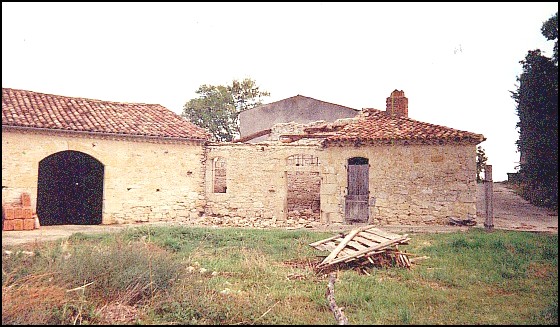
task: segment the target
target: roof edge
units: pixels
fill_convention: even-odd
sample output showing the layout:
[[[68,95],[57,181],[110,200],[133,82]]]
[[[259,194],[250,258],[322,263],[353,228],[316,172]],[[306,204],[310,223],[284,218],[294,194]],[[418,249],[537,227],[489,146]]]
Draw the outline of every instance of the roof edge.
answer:
[[[87,135],[101,137],[116,137],[123,138],[144,139],[151,140],[174,141],[193,142],[200,143],[204,143],[208,141],[206,139],[190,138],[169,137],[157,136],[142,135],[134,134],[127,134],[111,133],[101,132],[79,131],[59,129],[45,128],[28,127],[8,125],[2,125],[2,130],[12,130],[21,131],[40,132],[54,134],[62,134]]]
[[[356,112],[360,112],[361,110],[334,103],[321,100],[310,97],[304,96],[299,94],[294,96],[268,103],[257,106],[240,112],[240,114],[246,112],[259,108],[263,106],[266,106],[297,97],[301,97],[314,100],[314,101],[318,101],[324,103],[341,107],[356,111]]]

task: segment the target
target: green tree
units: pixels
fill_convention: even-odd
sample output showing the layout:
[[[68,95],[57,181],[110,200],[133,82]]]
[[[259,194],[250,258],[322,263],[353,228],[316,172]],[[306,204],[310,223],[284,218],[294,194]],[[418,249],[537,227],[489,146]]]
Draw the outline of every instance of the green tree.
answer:
[[[477,182],[481,182],[482,180],[481,174],[484,170],[487,160],[488,159],[485,153],[485,150],[480,146],[477,147],[476,158],[476,162],[477,174],[476,178]]]
[[[520,61],[523,68],[521,75],[517,78],[519,85],[516,92],[511,93],[517,104],[516,112],[519,117],[517,125],[519,132],[519,138],[516,143],[521,156],[519,173],[521,178],[521,195],[533,204],[557,208],[558,194],[558,72],[557,59],[543,56],[539,49],[528,52],[524,60]],[[554,21],[556,22],[556,34],[546,34],[554,37],[557,45],[557,14],[544,23],[541,32],[551,31]],[[557,46],[555,52],[557,57]]]
[[[558,12],[544,23],[541,29],[541,33],[549,40],[554,41],[553,56],[553,60],[556,65],[558,64]]]
[[[261,105],[263,97],[270,96],[269,92],[260,90],[255,81],[246,77],[243,81],[233,80],[231,84],[225,86],[201,85],[196,92],[200,97],[188,101],[184,106],[182,115],[195,124],[208,130],[216,141],[230,141],[239,135],[239,113],[245,110]]]

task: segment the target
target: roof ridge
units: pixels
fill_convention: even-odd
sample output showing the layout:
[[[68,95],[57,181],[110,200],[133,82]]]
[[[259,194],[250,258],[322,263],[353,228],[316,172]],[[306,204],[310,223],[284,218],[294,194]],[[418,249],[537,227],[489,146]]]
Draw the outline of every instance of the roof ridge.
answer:
[[[72,96],[54,94],[34,91],[23,89],[18,89],[12,88],[2,87],[3,90],[9,90],[23,92],[33,93],[33,94],[50,96],[71,99],[78,99],[97,102],[106,103],[118,104],[133,105],[139,105],[162,106],[161,104],[153,103],[128,102],[105,100],[84,97]]]
[[[333,105],[349,109],[360,112],[359,111],[361,110],[342,105],[326,101],[325,101],[310,97],[299,94],[297,94],[297,95],[282,99],[268,103],[262,104],[246,110],[244,110],[244,112],[259,108],[259,107],[266,106],[274,104],[291,99],[299,97],[305,98],[320,102],[327,104]]]
[[[447,126],[438,124],[431,123],[414,119],[410,117],[406,116],[400,116],[392,115],[388,112],[376,109],[373,109],[379,111],[379,113],[385,113],[387,117],[397,119],[404,119],[412,122],[415,123],[425,124],[430,126],[442,128],[446,129],[450,129],[455,131],[474,134],[482,135],[483,134],[476,133]]]
[[[333,135],[325,140],[328,142],[351,141],[362,140],[359,142],[369,142],[385,140],[401,140],[405,141],[432,140],[444,140],[457,141],[468,140],[479,143],[487,139],[481,134],[441,125],[421,121],[403,116],[395,116],[381,110],[371,108],[365,108],[364,115],[358,115],[354,119],[349,121],[342,129],[335,131]],[[310,130],[310,137],[314,130]]]

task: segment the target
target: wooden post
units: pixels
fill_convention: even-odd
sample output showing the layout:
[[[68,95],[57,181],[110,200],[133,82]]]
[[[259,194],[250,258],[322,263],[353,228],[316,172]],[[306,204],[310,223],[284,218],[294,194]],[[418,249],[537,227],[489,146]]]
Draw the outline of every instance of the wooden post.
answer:
[[[492,169],[492,165],[485,165],[484,172],[485,174],[483,184],[484,182],[485,198],[485,208],[486,218],[484,224],[486,231],[492,231],[494,227],[493,222],[493,192]]]

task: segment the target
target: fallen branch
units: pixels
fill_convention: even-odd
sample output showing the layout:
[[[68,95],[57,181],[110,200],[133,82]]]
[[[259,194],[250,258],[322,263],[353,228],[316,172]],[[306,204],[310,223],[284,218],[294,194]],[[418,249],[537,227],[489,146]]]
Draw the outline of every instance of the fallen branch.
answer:
[[[460,226],[474,226],[478,223],[472,218],[464,219],[456,219],[452,217],[448,217],[450,226],[451,225]]]
[[[329,280],[326,295],[330,310],[333,312],[335,318],[339,325],[348,325],[348,320],[341,308],[337,306],[334,296],[334,285],[336,278],[336,273],[332,271],[329,275]]]

